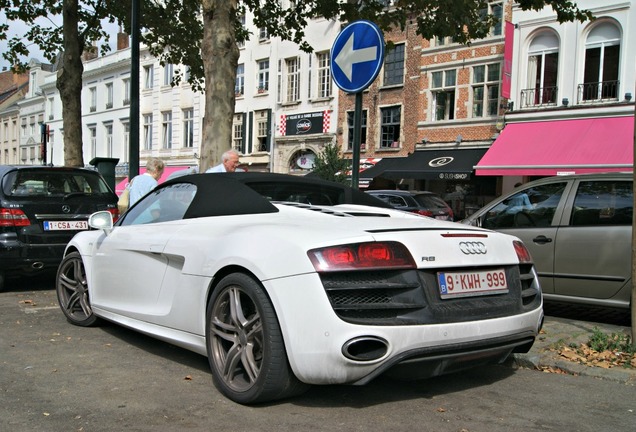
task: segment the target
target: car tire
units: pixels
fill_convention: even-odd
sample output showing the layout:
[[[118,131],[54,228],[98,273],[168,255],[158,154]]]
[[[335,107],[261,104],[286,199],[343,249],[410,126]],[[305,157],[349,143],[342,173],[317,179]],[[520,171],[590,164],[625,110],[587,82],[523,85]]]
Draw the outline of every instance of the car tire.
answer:
[[[58,268],[56,280],[56,289],[58,301],[63,312],[69,322],[75,325],[86,327],[94,325],[97,321],[97,318],[93,312],[90,301],[84,265],[81,255],[77,252],[72,252],[65,256]]]
[[[273,306],[261,285],[247,274],[235,273],[224,277],[216,287],[208,303],[206,321],[206,341],[208,358],[215,385],[220,392],[233,401],[244,404],[250,404],[280,399],[293,396],[303,392],[309,387],[297,379],[289,366],[281,331]]]
[[[2,271],[0,271],[0,292],[4,290],[5,280],[5,273]]]

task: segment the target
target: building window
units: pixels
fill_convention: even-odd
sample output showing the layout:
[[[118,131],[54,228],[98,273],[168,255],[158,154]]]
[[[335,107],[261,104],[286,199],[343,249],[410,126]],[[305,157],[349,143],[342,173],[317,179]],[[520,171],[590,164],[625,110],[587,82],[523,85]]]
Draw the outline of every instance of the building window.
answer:
[[[327,52],[322,52],[317,54],[318,70],[318,98],[327,98],[331,97],[332,91],[331,66],[330,68],[330,54],[327,50]]]
[[[495,25],[491,28],[490,32],[490,36],[501,36],[503,32],[503,2],[492,2],[485,8],[480,10],[480,14],[483,19],[489,14],[493,15],[496,20]]]
[[[107,157],[111,158],[113,155],[113,127],[112,123],[106,123],[108,124],[104,124],[105,132],[106,149],[106,153]]]
[[[172,64],[166,64],[163,69],[164,74],[163,79],[163,86],[167,86],[171,85],[174,73],[174,65]]]
[[[131,91],[130,84],[131,86],[130,79],[126,78],[122,80],[123,86],[123,105],[126,106],[130,104],[130,99]]]
[[[106,109],[109,109],[113,107],[113,83],[107,83],[106,86]]]
[[[239,18],[239,20],[241,24],[241,28],[244,29],[245,29],[246,19],[245,14],[241,14]],[[245,46],[245,41],[243,40],[239,41],[237,41],[237,44],[238,48],[244,48]]]
[[[259,93],[266,93],[269,89],[269,59],[258,60],[258,73],[257,80],[258,84],[257,91]]]
[[[243,148],[243,125],[241,121],[243,116],[236,116],[237,118],[233,124],[233,148],[240,153],[244,153]]]
[[[183,147],[188,148],[192,148],[194,145],[194,118],[193,109],[184,109],[183,112]]]
[[[268,123],[267,119],[268,117],[266,111],[262,111],[260,112],[255,112],[255,117],[258,117],[256,121],[256,132],[257,146],[256,151],[261,152],[268,152]]]
[[[145,114],[143,117],[144,122],[143,125],[143,129],[144,137],[143,135],[144,143],[144,150],[152,150],[152,138],[153,130],[152,132],[153,122],[153,114]]]
[[[446,36],[448,37],[436,37],[434,40],[434,46],[440,47],[443,46],[449,45],[453,43],[457,43],[454,37]]]
[[[245,77],[245,69],[244,64],[239,64],[237,67],[237,71],[235,85],[235,94],[236,96],[240,96],[244,95]]]
[[[48,118],[49,120],[53,120],[54,118],[54,107],[55,107],[54,103],[54,99],[55,98],[51,97],[48,100],[48,111],[49,113]]]
[[[268,31],[266,27],[263,27],[259,28],[259,41],[262,42],[267,41],[269,38]]]
[[[162,112],[162,149],[172,149],[172,112]]]
[[[286,85],[285,102],[296,102],[300,100],[300,66],[299,68],[300,61],[300,57],[293,57],[285,60],[286,70]]]
[[[96,87],[93,87],[89,88],[89,94],[90,102],[89,107],[90,112],[96,112],[97,104],[97,92]]]
[[[450,120],[454,120],[455,108],[455,97],[456,75],[456,69],[434,72],[432,72],[431,81],[432,96],[434,119],[435,121]]]
[[[611,23],[602,23],[594,28],[587,37],[585,57],[584,82],[579,88],[579,101],[617,100],[619,95],[619,86],[618,76],[620,56],[620,31]]]
[[[393,106],[391,107],[381,108],[381,134],[380,147],[384,149],[387,148],[395,148],[399,147],[400,135],[401,113],[401,106]]]
[[[88,127],[89,131],[89,139],[90,151],[91,159],[95,157],[96,157],[97,151],[97,131],[96,126],[90,126]]]
[[[30,89],[29,87],[31,97],[35,97],[36,95],[37,90],[36,86],[37,82],[37,73],[35,72],[31,72],[30,75],[30,79],[29,83]],[[25,157],[24,160],[26,159]]]
[[[406,44],[397,44],[399,45],[394,45],[392,49],[388,50],[384,63],[384,73],[383,82],[385,86],[396,85],[403,84],[404,80],[405,45]]]
[[[149,89],[153,88],[154,82],[154,66],[152,65],[147,65],[149,66],[144,66],[144,89]]]
[[[521,107],[525,107],[552,104],[556,104],[558,87],[557,86],[558,57],[558,40],[555,34],[549,33],[543,33],[533,39],[530,46],[528,59],[527,78],[527,88],[521,91]]]
[[[499,96],[500,68],[500,63],[477,66],[473,67],[473,108],[472,113],[473,117],[495,116],[498,114]]]
[[[122,162],[128,162],[130,139],[130,125],[129,121],[122,121],[123,136],[122,143],[122,154],[120,160]]]
[[[347,125],[348,129],[347,146],[347,151],[353,151],[354,129],[354,111],[347,111]],[[361,138],[360,142],[361,148],[366,148],[367,132],[367,111],[363,110],[361,114],[361,128],[360,130]]]

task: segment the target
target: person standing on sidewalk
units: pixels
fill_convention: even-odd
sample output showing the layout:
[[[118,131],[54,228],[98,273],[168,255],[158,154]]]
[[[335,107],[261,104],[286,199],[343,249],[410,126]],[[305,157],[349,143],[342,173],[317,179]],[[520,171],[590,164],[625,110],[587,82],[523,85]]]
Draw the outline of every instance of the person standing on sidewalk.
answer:
[[[230,149],[223,153],[221,159],[221,163],[217,165],[212,167],[205,171],[207,173],[235,172],[240,163],[239,160],[239,155],[237,151],[233,149]]]
[[[130,194],[129,201],[129,206],[131,206],[155,187],[158,183],[159,178],[161,177],[165,168],[165,164],[161,159],[152,157],[148,160],[146,166],[146,172],[135,177],[131,180],[129,194]]]

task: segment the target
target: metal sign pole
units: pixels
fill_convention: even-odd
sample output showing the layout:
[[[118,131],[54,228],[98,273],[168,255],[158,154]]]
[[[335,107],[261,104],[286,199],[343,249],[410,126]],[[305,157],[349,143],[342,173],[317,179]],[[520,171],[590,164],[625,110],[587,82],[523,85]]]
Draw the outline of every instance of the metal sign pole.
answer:
[[[362,92],[357,92],[356,94],[355,103],[353,133],[353,148],[351,173],[352,184],[350,185],[354,188],[359,188],[359,168],[361,140],[362,105]]]
[[[369,21],[362,20],[353,22],[340,32],[333,44],[330,54],[332,61],[331,69],[332,73],[332,78],[338,87],[349,94],[356,94],[353,128],[352,183],[351,187],[358,188],[359,184],[359,175],[362,117],[362,93],[376,78],[383,64],[385,44],[382,31],[377,25]]]

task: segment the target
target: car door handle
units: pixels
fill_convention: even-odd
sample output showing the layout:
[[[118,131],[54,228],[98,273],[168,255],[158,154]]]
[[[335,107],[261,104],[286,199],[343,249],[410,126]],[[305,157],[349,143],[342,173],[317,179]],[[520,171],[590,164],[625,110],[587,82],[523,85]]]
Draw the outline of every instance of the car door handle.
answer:
[[[534,243],[543,244],[550,243],[554,240],[543,235],[542,235],[535,237],[533,240]]]

